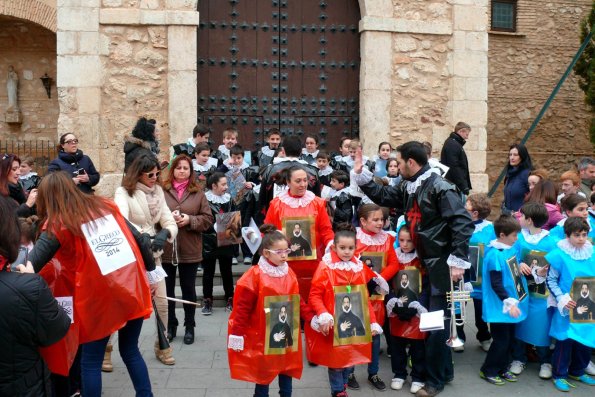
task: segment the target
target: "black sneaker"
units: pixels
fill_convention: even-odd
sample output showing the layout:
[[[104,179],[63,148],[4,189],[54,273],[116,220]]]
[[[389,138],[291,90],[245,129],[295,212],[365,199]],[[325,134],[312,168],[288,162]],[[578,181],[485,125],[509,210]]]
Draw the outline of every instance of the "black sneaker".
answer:
[[[348,376],[347,388],[354,390],[359,390],[360,388],[360,386],[356,378],[354,373],[353,373]]]
[[[203,307],[201,313],[204,315],[211,315],[212,313],[212,299],[208,298],[207,298],[203,300]]]
[[[225,309],[230,312],[233,310],[233,298],[228,298],[227,303]]]
[[[368,378],[368,382],[378,390],[382,391],[386,389],[386,385],[385,384],[380,378],[377,374],[375,375],[369,375]]]

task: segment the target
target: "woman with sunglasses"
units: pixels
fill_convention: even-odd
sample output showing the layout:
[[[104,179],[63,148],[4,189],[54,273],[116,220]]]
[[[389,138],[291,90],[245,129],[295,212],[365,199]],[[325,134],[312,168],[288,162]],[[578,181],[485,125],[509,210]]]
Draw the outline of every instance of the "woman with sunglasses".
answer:
[[[95,191],[91,188],[96,185],[100,179],[100,174],[95,168],[93,163],[90,158],[86,155],[78,148],[79,140],[73,133],[65,133],[60,138],[58,148],[59,152],[57,158],[51,161],[48,167],[48,173],[59,171],[64,171],[68,173],[76,185],[82,192],[91,194]]]
[[[21,160],[15,154],[3,154],[0,158],[0,196],[9,197],[14,200],[16,209],[17,216],[25,218],[35,214],[36,212],[35,204],[37,195],[37,189],[32,189],[27,197],[25,192],[19,183],[20,169]]]
[[[116,190],[114,199],[123,216],[138,228],[140,232],[150,235],[152,239],[152,249],[157,267],[161,268],[161,258],[166,241],[171,243],[176,239],[178,228],[175,220],[168,206],[162,189],[158,182],[160,173],[158,161],[154,156],[143,155],[136,158],[130,166],[122,181],[122,186]],[[156,339],[154,351],[156,356],[164,365],[175,365],[175,360],[172,355],[172,348],[164,349],[159,349],[158,339]],[[166,329],[168,325],[168,305],[165,299],[158,298],[155,300],[158,313]],[[165,279],[158,282],[157,296],[166,297]]]

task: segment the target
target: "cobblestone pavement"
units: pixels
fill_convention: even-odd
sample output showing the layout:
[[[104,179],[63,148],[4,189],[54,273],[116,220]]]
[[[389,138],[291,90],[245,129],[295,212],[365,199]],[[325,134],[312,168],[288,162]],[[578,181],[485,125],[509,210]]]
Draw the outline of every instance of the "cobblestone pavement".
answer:
[[[183,345],[183,327],[178,327],[178,336],[172,343],[176,365],[167,367],[156,360],[153,351],[155,332],[155,324],[153,319],[145,321],[141,336],[141,349],[148,366],[155,396],[198,397],[252,397],[254,385],[230,379],[226,349],[227,321],[228,315],[223,308],[215,308],[212,316],[202,316],[197,310],[197,320],[196,339],[194,345]],[[538,378],[538,364],[531,362],[521,376],[519,382],[502,386],[493,386],[480,379],[478,375],[479,368],[485,355],[475,340],[475,329],[473,325],[466,325],[466,332],[469,339],[464,353],[453,354],[455,362],[455,380],[439,395],[443,397],[461,397],[473,395],[490,396],[554,396],[563,394],[555,390],[551,381],[544,381]],[[329,397],[330,393],[326,369],[322,367],[312,368],[305,364],[302,380],[294,380],[294,397]],[[136,395],[125,367],[115,347],[113,356],[114,372],[103,374],[103,395],[111,397],[127,397]],[[367,383],[366,365],[356,367],[357,378],[362,387],[359,391],[349,391],[349,397],[398,395],[410,397],[408,381],[400,392],[388,388],[385,392],[374,391]],[[389,357],[384,354],[380,358],[380,375],[389,387],[391,376]],[[577,387],[570,392],[568,396],[594,396],[595,388],[577,383]],[[271,387],[270,396],[277,396],[276,381]],[[178,318],[183,319],[182,309],[177,309]]]

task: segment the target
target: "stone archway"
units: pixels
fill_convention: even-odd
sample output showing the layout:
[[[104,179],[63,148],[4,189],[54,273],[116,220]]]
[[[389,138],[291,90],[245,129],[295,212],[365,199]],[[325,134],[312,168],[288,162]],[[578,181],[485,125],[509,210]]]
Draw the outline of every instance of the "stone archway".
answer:
[[[12,16],[38,24],[55,33],[57,30],[57,15],[56,8],[43,1],[37,0],[0,0],[0,15]]]

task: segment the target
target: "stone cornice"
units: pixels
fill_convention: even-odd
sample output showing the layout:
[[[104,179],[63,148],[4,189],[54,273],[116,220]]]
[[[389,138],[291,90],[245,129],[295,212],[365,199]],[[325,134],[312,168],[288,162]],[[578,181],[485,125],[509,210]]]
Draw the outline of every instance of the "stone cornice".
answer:
[[[453,32],[453,27],[451,22],[447,21],[427,21],[411,20],[396,18],[374,17],[365,16],[361,19],[359,25],[359,32],[372,31],[403,33],[429,34],[438,35],[451,35]]]
[[[196,11],[172,10],[150,10],[109,8],[100,10],[99,19],[100,24],[105,25],[164,25],[168,26],[175,25],[187,25],[198,26],[199,20],[199,13]]]

